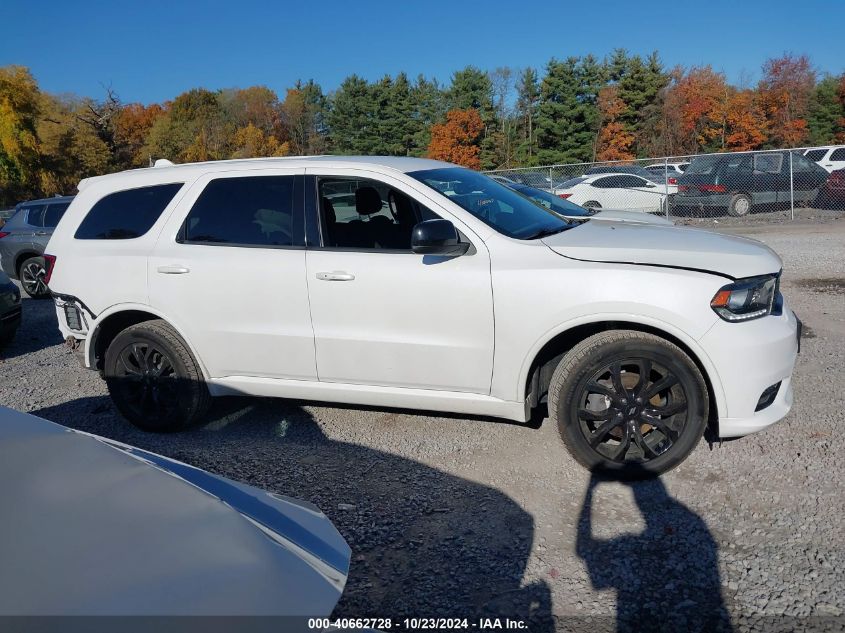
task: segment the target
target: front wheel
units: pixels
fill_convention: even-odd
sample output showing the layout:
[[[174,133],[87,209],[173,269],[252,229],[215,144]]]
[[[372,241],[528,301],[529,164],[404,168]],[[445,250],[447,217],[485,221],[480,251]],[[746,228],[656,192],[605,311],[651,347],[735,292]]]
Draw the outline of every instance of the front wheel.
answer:
[[[592,209],[602,209],[602,205],[597,201],[591,200],[586,202],[581,205],[585,208]]]
[[[590,470],[603,472],[626,478],[654,476],[676,467],[692,452],[702,436],[708,420],[708,400],[705,382],[698,368],[680,348],[660,337],[636,331],[616,330],[597,334],[581,342],[563,357],[553,375],[549,389],[549,411],[556,421],[563,441],[576,460]]]
[[[31,297],[35,299],[40,299],[45,298],[50,294],[47,285],[44,280],[46,273],[44,257],[30,257],[23,262],[19,271],[19,278],[24,291]]]
[[[210,403],[210,396],[199,366],[185,343],[167,323],[161,320],[150,320],[128,327],[116,336],[106,351],[104,368],[106,383],[113,401],[120,412],[136,426],[144,430],[161,432],[179,430],[199,420],[205,413]]]

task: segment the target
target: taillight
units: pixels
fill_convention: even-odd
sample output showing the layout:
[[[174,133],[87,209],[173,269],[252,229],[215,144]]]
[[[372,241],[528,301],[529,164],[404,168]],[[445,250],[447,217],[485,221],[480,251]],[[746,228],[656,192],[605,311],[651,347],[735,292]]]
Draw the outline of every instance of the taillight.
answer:
[[[687,185],[678,185],[678,188],[679,192],[682,191],[687,191],[691,188]]]
[[[45,268],[44,283],[48,285],[50,281],[52,273],[54,269],[56,261],[56,256],[47,254],[46,253],[43,257],[45,261]]]
[[[7,232],[0,231],[0,238],[2,238],[7,236],[11,233]]]
[[[668,184],[673,185],[677,185],[677,178],[673,177],[669,177],[668,180]]]
[[[561,193],[556,195],[559,195],[557,196],[563,199],[566,199],[572,196],[574,194],[570,193]]]
[[[724,193],[726,191],[726,187],[724,185],[714,184],[702,184],[698,185],[699,191],[704,192]]]

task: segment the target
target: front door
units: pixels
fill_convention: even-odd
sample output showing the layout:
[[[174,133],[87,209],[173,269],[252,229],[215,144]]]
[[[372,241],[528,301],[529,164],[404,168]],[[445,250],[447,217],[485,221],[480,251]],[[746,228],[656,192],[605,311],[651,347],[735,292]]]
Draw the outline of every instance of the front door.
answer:
[[[148,274],[151,305],[164,313],[194,346],[211,377],[242,376],[316,380],[313,332],[310,320],[306,279],[302,199],[303,169],[272,169],[210,174],[196,182],[169,219],[149,260]]]
[[[484,243],[456,219],[430,210],[437,206],[400,180],[362,170],[308,168],[310,191],[321,228],[320,245],[308,249],[306,265],[319,381],[454,391],[489,394],[493,359],[493,306],[489,256]],[[410,248],[412,227],[419,221],[439,216],[452,220],[472,246],[467,254],[457,257],[426,256],[413,253]]]

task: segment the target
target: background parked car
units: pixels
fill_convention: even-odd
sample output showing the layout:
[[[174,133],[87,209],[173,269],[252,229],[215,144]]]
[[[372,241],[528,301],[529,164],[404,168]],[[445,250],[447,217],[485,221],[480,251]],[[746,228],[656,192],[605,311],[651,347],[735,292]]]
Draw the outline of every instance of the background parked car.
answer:
[[[841,145],[837,146],[828,146],[809,149],[804,151],[804,156],[811,161],[815,162],[829,172],[845,169],[845,146]]]
[[[828,177],[828,172],[798,152],[792,152],[792,178],[790,179],[790,153],[786,151],[770,152],[729,154],[724,155],[714,154],[695,158],[687,170],[678,180],[678,194],[674,200],[673,209],[680,213],[694,211],[708,211],[726,212],[732,216],[745,216],[755,207],[760,210],[769,210],[788,205],[790,201],[790,181],[791,179],[795,203],[805,205],[814,201]]]
[[[840,207],[845,206],[845,169],[841,169],[832,172],[828,178],[822,190],[819,195],[821,206],[833,206]]]
[[[0,270],[0,348],[8,343],[13,339],[20,324],[22,312],[21,307],[20,293],[16,285]]]
[[[620,221],[641,223],[674,225],[671,221],[658,216],[623,210],[608,210],[598,211],[580,206],[552,193],[519,184],[510,184],[510,188],[530,198],[537,203],[568,219],[578,220],[591,219],[601,221]]]
[[[574,178],[562,184],[554,193],[559,196],[576,204],[593,209],[622,209],[641,212],[665,212],[667,202],[666,185],[658,184],[634,174],[622,173],[602,173]],[[677,187],[668,184],[669,196],[676,194]]]
[[[657,174],[641,166],[628,164],[629,165],[602,165],[591,167],[585,170],[584,175],[607,174],[632,174],[653,182],[664,185],[667,181],[664,172]]]
[[[73,199],[72,195],[25,202],[17,205],[15,214],[7,221],[0,231],[0,266],[9,277],[20,280],[25,292],[34,298],[42,298],[50,294],[43,280],[44,270],[43,252],[56,226]]]
[[[671,163],[658,163],[646,166],[645,169],[659,178],[661,183],[664,177],[668,178],[668,184],[677,184],[677,178],[684,173],[690,162],[673,162]]]
[[[349,570],[350,548],[325,515],[313,505],[221,477],[160,455],[66,427],[0,406],[0,492],[5,514],[0,524],[3,563],[0,567],[0,616],[67,615],[197,616],[226,615],[328,617],[342,594]]]

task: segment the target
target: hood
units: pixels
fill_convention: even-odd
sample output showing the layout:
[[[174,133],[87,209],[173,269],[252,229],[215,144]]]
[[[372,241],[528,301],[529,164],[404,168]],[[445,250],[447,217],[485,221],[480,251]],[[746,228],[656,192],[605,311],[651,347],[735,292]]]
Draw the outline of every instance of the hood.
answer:
[[[165,457],[0,407],[0,496],[4,519],[0,523],[3,563],[0,567],[0,615],[301,615],[328,617],[339,599],[349,571],[350,548],[328,519],[315,506],[221,477]]]
[[[664,217],[649,213],[623,210],[601,210],[591,217],[592,220],[608,221],[627,222],[668,226],[672,226],[675,224]]]
[[[735,279],[779,272],[782,266],[779,256],[767,246],[756,240],[690,228],[628,222],[598,222],[590,221],[576,228],[543,238],[543,242],[558,254],[578,260],[599,262],[645,264],[708,271]]]

